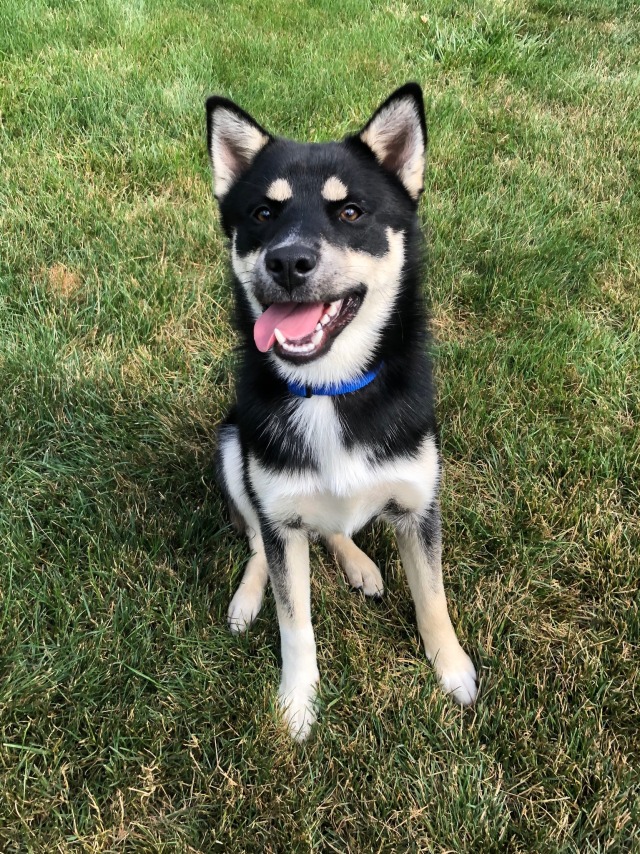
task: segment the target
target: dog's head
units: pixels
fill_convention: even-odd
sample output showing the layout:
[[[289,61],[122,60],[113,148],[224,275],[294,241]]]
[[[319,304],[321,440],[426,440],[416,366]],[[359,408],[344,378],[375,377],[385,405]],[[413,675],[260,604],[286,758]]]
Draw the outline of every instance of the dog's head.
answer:
[[[362,130],[339,143],[305,144],[274,137],[232,101],[214,96],[207,100],[208,147],[214,175],[214,192],[220,206],[223,226],[231,241],[232,267],[240,286],[239,296],[251,318],[255,347],[270,355],[281,376],[301,383],[333,383],[356,377],[367,369],[400,294],[407,262],[407,243],[416,230],[416,207],[422,190],[427,136],[421,88],[412,82],[397,90],[382,104]]]

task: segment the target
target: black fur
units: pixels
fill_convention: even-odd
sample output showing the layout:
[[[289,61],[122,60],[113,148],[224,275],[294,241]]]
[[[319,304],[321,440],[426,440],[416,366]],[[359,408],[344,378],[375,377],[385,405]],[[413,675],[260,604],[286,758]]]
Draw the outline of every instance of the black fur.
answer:
[[[423,244],[416,213],[417,206],[394,173],[382,170],[370,148],[356,134],[339,143],[303,144],[271,136],[240,108],[224,99],[212,98],[207,102],[209,135],[212,111],[221,104],[229,106],[270,138],[268,142],[219,203],[225,234],[236,234],[236,249],[241,256],[263,246],[294,227],[302,234],[381,257],[386,250],[385,228],[404,232],[406,241],[402,287],[378,347],[371,351],[364,372],[383,361],[384,365],[375,381],[357,393],[335,397],[335,404],[348,446],[364,444],[378,460],[414,451],[427,433],[436,434],[432,371],[428,354],[427,319],[422,292]],[[244,448],[249,449],[261,462],[276,469],[304,470],[316,466],[295,434],[290,428],[290,396],[285,381],[275,372],[268,354],[260,353],[253,342],[254,318],[244,290],[235,278],[235,320],[241,343],[235,418]],[[369,214],[362,222],[346,227],[337,221],[330,204],[324,208],[317,203],[321,186],[329,175],[337,175],[349,188],[349,197]],[[249,216],[262,201],[271,182],[285,173],[294,188],[293,202],[278,206],[279,214],[266,227]],[[372,119],[393,99],[407,93],[415,97],[425,141],[426,131],[420,88],[415,84],[406,84],[380,107]],[[265,302],[314,298],[307,292],[288,294],[274,282]]]

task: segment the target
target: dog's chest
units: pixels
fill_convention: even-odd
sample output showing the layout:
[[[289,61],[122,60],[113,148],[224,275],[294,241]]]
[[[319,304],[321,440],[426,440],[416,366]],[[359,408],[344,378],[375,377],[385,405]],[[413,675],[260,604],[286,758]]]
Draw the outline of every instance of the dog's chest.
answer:
[[[315,465],[314,469],[276,471],[263,467],[254,459],[249,460],[251,479],[264,509],[269,517],[283,524],[302,524],[322,533],[353,533],[382,511],[391,501],[411,512],[422,512],[435,497],[439,475],[438,455],[433,436],[426,437],[417,451],[382,461],[377,460],[373,448],[348,441],[331,397],[316,397],[298,402],[291,414],[290,429],[296,433],[296,439],[303,441],[308,455]]]

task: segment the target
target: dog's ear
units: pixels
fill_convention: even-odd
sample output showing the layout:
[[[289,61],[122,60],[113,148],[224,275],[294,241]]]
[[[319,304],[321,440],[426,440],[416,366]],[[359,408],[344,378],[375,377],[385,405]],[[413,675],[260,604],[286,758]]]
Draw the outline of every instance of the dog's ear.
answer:
[[[263,128],[247,113],[230,100],[216,96],[211,96],[206,100],[207,124],[207,138],[210,161],[214,177],[214,193],[218,201],[222,200],[232,186],[249,167],[256,156],[272,139],[271,135]]]
[[[413,200],[417,200],[423,191],[427,132],[421,87],[416,83],[408,83],[394,92],[377,110],[358,136],[374,154],[379,163],[399,179]]]

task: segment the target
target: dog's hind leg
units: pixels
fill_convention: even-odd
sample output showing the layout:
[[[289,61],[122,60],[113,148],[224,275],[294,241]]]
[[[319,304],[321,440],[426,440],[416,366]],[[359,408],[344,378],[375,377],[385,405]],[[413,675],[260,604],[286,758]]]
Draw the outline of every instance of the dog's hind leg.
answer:
[[[381,596],[384,591],[384,586],[381,574],[375,563],[361,550],[355,544],[350,538],[342,534],[334,534],[324,538],[328,550],[337,560],[344,572],[352,588],[362,591],[366,596],[375,597]]]
[[[434,666],[443,690],[463,706],[473,702],[477,694],[476,672],[472,662],[459,643],[449,617],[443,584],[441,564],[441,522],[438,502],[434,501],[430,508],[421,515],[407,513],[395,519],[399,549],[415,605],[418,628],[424,644],[427,656]]]
[[[220,486],[228,502],[232,520],[235,526],[246,533],[252,553],[244,572],[242,580],[229,606],[227,617],[230,630],[234,633],[240,633],[249,628],[259,613],[268,581],[268,573],[267,560],[261,535],[259,521],[243,486],[242,458],[237,427],[230,423],[224,423],[219,431],[219,441],[217,467]]]
[[[268,581],[268,572],[267,561],[261,536],[249,525],[247,530],[249,543],[253,552],[245,568],[242,580],[231,601],[228,609],[227,618],[229,627],[232,633],[238,634],[248,629],[254,621],[260,611]]]

